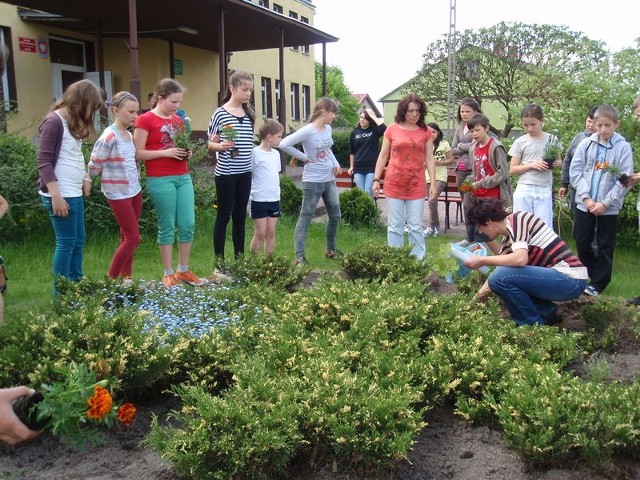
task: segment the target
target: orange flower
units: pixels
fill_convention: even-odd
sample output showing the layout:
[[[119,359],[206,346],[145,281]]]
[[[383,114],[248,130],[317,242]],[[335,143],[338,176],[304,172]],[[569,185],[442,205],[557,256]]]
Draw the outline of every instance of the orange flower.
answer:
[[[460,185],[460,191],[465,192],[463,193],[472,192],[473,190],[471,184],[465,183],[464,183]]]
[[[111,410],[113,404],[111,395],[108,390],[98,385],[94,387],[94,395],[87,400],[87,404],[91,407],[87,412],[87,417],[90,419],[101,421]]]
[[[137,411],[134,405],[130,403],[125,403],[118,408],[117,413],[117,417],[120,422],[128,426],[134,419]]]

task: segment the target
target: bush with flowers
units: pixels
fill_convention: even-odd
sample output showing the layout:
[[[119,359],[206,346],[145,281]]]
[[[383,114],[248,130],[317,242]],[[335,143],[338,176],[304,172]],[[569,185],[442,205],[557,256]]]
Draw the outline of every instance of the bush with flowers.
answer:
[[[87,445],[104,443],[104,439],[98,427],[103,426],[112,428],[119,424],[127,426],[135,419],[136,407],[130,403],[125,403],[118,406],[114,402],[112,392],[108,387],[109,381],[105,379],[98,381],[95,372],[88,369],[86,365],[73,362],[69,365],[61,367],[58,372],[61,380],[40,386],[42,398],[28,413],[28,418],[44,424],[44,428],[51,431],[53,435],[63,437],[67,444],[81,451],[85,449]]]

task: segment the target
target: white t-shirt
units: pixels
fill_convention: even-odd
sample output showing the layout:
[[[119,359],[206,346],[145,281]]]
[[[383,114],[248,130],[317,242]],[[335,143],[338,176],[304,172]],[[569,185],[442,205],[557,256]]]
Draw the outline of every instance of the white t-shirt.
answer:
[[[530,139],[528,135],[523,135],[515,140],[508,153],[512,157],[519,158],[522,165],[542,160],[546,144],[549,140],[550,134],[543,132],[543,138],[536,140]],[[535,170],[529,170],[519,176],[518,184],[526,184],[552,187],[553,183],[553,175],[552,170],[541,171]],[[560,143],[556,140],[554,143],[561,147]]]
[[[69,130],[67,121],[57,112],[54,112],[61,118],[64,128],[60,152],[54,170],[61,196],[66,198],[81,197],[83,194],[82,189],[86,171],[82,149],[82,140],[75,139],[71,134]],[[50,193],[43,193],[44,196],[51,196]]]
[[[280,153],[274,149],[266,151],[258,147],[254,147],[251,155],[252,173],[252,181],[250,197],[251,201],[268,202],[280,201],[280,181],[279,174],[281,167]]]

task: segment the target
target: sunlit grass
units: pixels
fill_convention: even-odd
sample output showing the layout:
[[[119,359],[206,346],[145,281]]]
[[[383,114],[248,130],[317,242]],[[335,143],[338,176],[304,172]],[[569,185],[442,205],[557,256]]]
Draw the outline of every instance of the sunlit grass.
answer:
[[[51,271],[54,242],[53,233],[46,234],[18,242],[4,243],[0,246],[0,252],[4,258],[9,278],[8,289],[5,295],[5,314],[7,318],[28,311],[46,310],[52,301],[52,275]],[[635,271],[637,251],[619,248],[615,252],[613,280],[604,294],[612,296],[632,297],[640,295],[640,280]],[[88,232],[88,240],[84,257],[84,273],[90,278],[101,278],[105,276],[113,253],[118,243],[117,231],[110,234]],[[190,267],[198,276],[209,277],[214,271],[213,247],[212,242],[213,218],[200,219],[193,244]],[[153,234],[145,234],[136,255],[134,266],[134,279],[159,280],[164,273]],[[308,232],[306,255],[311,267],[323,270],[337,270],[340,266],[339,261],[325,258],[325,222],[321,219],[312,221]],[[356,229],[342,224],[339,228],[337,248],[346,253],[357,250],[364,242],[386,243],[386,227]],[[293,240],[296,218],[280,218],[277,229],[276,254],[294,259]],[[461,240],[449,235],[427,239],[427,250],[436,249],[442,243]],[[252,221],[246,220],[246,253],[253,234]],[[232,258],[233,250],[229,226],[225,253],[227,258]],[[177,250],[174,256],[174,267],[177,262]],[[572,247],[572,239],[568,242]]]

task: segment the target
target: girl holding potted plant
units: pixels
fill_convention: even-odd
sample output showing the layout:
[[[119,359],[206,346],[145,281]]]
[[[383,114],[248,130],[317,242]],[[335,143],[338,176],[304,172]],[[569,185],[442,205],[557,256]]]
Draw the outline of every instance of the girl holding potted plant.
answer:
[[[115,94],[111,101],[111,110],[114,117],[113,124],[106,128],[94,145],[88,168],[90,176],[101,176],[101,189],[109,203],[120,228],[120,243],[112,259],[108,272],[109,277],[115,279],[120,278],[130,282],[132,271],[132,265],[135,252],[141,241],[138,223],[142,210],[142,198],[138,163],[136,159],[132,133],[127,129],[135,123],[139,106],[138,101],[134,95],[124,90]]]
[[[253,77],[248,72],[236,71],[230,75],[228,90],[223,100],[223,105],[214,111],[210,120],[208,130],[208,150],[216,152],[217,160],[214,172],[217,200],[217,212],[213,234],[214,256],[223,261],[225,246],[227,225],[232,219],[232,238],[235,257],[244,254],[245,234],[245,220],[251,188],[251,155],[253,147],[253,129],[255,118],[255,112],[250,100],[253,90]]]
[[[184,125],[182,119],[176,114],[185,89],[173,79],[163,79],[157,85],[155,91],[156,104],[153,109],[139,116],[135,122],[134,139],[137,160],[145,162],[147,178],[147,190],[154,206],[158,220],[158,232],[157,241],[164,269],[162,283],[167,288],[172,288],[183,282],[193,286],[203,285],[204,281],[189,270],[189,262],[195,227],[195,212],[194,189],[187,162],[181,158],[186,154],[190,159],[190,153],[174,144],[176,136]],[[176,226],[178,230],[178,252],[179,256],[177,271],[173,269],[173,250]]]
[[[520,176],[513,197],[513,211],[527,211],[533,213],[544,221],[549,227],[553,228],[553,208],[552,204],[553,182],[552,168],[560,167],[562,163],[561,153],[562,145],[556,136],[543,131],[544,117],[542,108],[536,104],[527,104],[521,112],[521,121],[523,129],[526,133],[514,141],[508,153],[511,157],[510,174]],[[545,154],[552,157],[550,162],[545,161]],[[551,150],[554,154],[548,154]]]

